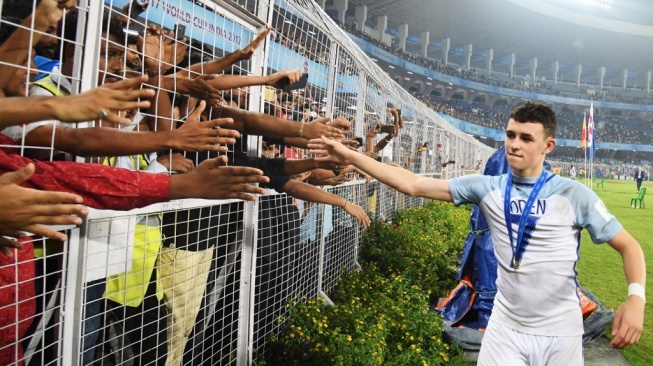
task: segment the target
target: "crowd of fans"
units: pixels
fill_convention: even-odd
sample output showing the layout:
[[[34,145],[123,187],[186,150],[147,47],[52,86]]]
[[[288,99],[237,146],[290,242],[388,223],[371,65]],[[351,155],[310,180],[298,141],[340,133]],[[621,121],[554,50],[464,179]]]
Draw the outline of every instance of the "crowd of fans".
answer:
[[[438,97],[428,98],[414,94],[414,96],[436,111],[473,124],[497,130],[502,130],[509,119],[511,109],[506,103],[495,103],[493,107],[480,103],[469,103],[455,99],[445,99]],[[633,129],[623,120],[609,117],[595,116],[596,123],[595,141],[614,143],[653,145],[653,134],[648,131],[653,130],[653,120],[649,120],[646,124],[650,129]],[[580,116],[566,107],[556,113],[558,123],[555,137],[566,139],[579,140],[582,127],[582,115]]]
[[[121,11],[105,8],[101,26],[96,89],[78,93],[75,64],[87,50],[77,39],[79,25],[90,12],[77,12],[77,0],[5,0],[2,4],[0,31],[0,124],[0,199],[3,215],[0,224],[0,353],[0,364],[44,364],[56,359],[59,334],[51,330],[58,317],[49,317],[61,280],[65,235],[45,225],[57,224],[80,225],[88,207],[99,209],[128,210],[171,200],[189,198],[253,200],[267,188],[288,194],[287,199],[270,196],[259,197],[258,275],[263,287],[278,280],[279,271],[271,256],[319,239],[317,232],[327,236],[327,247],[343,237],[353,237],[357,224],[366,229],[375,210],[358,206],[369,197],[357,197],[350,186],[338,190],[339,196],[319,187],[337,185],[357,177],[370,178],[351,166],[337,166],[306,153],[309,139],[333,138],[376,158],[404,126],[396,109],[388,110],[395,130],[384,136],[376,123],[363,138],[351,136],[353,120],[343,117],[331,118],[320,104],[310,103],[309,87],[298,93],[281,90],[301,79],[302,70],[282,70],[267,76],[249,76],[243,66],[272,31],[270,27],[244,48],[216,59],[202,45],[152,23],[132,28],[148,5],[130,1]],[[131,262],[124,264],[126,272],[84,281],[80,358],[85,366],[108,359],[121,363],[174,365],[193,364],[192,356],[204,349],[203,329],[217,326],[219,319],[199,308],[217,282],[218,265],[214,262],[235,239],[243,221],[243,202],[138,216]],[[264,328],[275,322],[281,302],[269,305],[277,295],[269,287],[258,290],[256,302],[267,306],[258,312],[256,322]],[[245,111],[249,103],[249,86],[265,85],[265,113]],[[263,135],[261,157],[248,155],[248,135]],[[299,43],[276,34],[273,39],[318,58],[314,47],[300,49]],[[190,286],[179,271],[191,271],[204,280]],[[316,203],[327,204],[326,216],[318,220]],[[94,127],[70,126],[65,124],[90,121]],[[298,272],[297,267],[285,275],[284,285]],[[89,163],[72,162],[75,156],[88,158]],[[221,342],[234,342],[226,334]]]
[[[430,59],[402,51],[397,46],[393,47],[351,26],[343,25],[344,29],[389,52],[396,54],[404,59],[430,69],[449,75],[490,85],[514,89],[568,97],[578,97],[576,94],[555,89],[551,84],[540,82],[528,82],[493,78],[474,69],[466,70],[448,65],[444,65],[441,61]],[[506,103],[495,103],[492,107],[479,103],[468,103],[454,99],[447,100],[437,97],[426,97],[413,92],[412,95],[417,98],[436,111],[447,114],[455,118],[485,127],[501,130],[509,117],[511,109]],[[602,123],[596,131],[597,141],[620,143],[653,145],[653,137],[651,133],[630,128],[623,121],[616,121],[605,118],[606,123]],[[274,32],[273,40],[289,47],[315,61],[327,65],[329,61],[328,51],[318,52],[318,44],[309,37],[301,37],[301,33],[281,33],[281,27]],[[568,109],[564,109],[557,113],[558,123],[557,137],[567,139],[579,139],[580,124],[582,120]],[[605,90],[603,100],[644,104],[653,103],[653,101],[642,98],[629,99],[609,90]],[[354,73],[353,61],[345,56],[339,64],[341,73],[350,75]],[[593,95],[587,98],[592,99]]]
[[[434,60],[400,50],[395,43],[391,46],[363,32],[359,31],[353,26],[343,25],[344,29],[389,52],[396,54],[404,59],[427,68],[449,75],[486,84],[507,88],[568,97],[578,97],[577,93],[563,91],[554,88],[552,84],[539,81],[508,80],[490,77],[487,73],[479,72],[473,68],[468,70],[443,64],[440,60]],[[510,115],[510,107],[505,104],[497,103],[491,107],[480,103],[476,105],[453,99],[446,100],[438,97],[427,97],[412,93],[416,97],[436,111],[440,112],[465,121],[485,127],[501,130]],[[653,136],[648,132],[630,128],[623,121],[615,121],[605,118],[606,123],[602,123],[596,131],[596,138],[601,141],[618,143],[641,144],[649,145],[653,143]],[[273,40],[289,47],[315,61],[327,65],[329,61],[328,51],[318,52],[318,44],[309,37],[302,37],[299,29],[287,34],[281,32],[281,26],[274,33]],[[566,109],[557,113],[558,121],[558,127],[557,136],[566,139],[579,139],[579,125],[581,121],[578,116]],[[626,98],[616,92],[606,89],[601,95],[601,100],[643,104],[649,104],[653,102],[644,97]],[[353,61],[344,56],[339,64],[341,73],[349,75],[354,73]],[[594,99],[595,95],[587,95],[587,99]]]

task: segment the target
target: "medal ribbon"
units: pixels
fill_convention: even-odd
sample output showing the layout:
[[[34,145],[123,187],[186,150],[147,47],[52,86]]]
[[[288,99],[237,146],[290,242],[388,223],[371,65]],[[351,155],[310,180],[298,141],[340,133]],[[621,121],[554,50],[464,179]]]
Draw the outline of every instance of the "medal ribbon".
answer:
[[[514,242],[512,223],[510,219],[511,190],[513,177],[512,172],[508,172],[507,182],[504,197],[504,214],[512,251],[513,255],[511,263],[511,268],[518,269],[525,250],[526,243],[523,240],[523,236],[527,220],[534,203],[547,178],[547,174],[544,169],[536,182],[527,200],[519,220],[516,246]]]

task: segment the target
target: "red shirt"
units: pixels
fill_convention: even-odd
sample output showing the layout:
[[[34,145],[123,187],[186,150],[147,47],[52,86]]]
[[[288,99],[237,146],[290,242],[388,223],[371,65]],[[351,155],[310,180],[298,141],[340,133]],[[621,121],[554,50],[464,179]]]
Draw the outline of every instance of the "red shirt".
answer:
[[[0,174],[17,170],[32,162],[35,166],[35,174],[21,186],[43,190],[68,192],[80,195],[83,199],[83,204],[98,209],[129,210],[160,202],[168,201],[170,196],[170,176],[166,174],[153,174],[138,172],[96,164],[83,164],[71,162],[47,162],[32,160],[18,155],[19,149],[6,146],[16,146],[15,142],[6,136],[0,134],[0,161]],[[23,352],[20,341],[29,327],[35,312],[34,266],[33,247],[32,243],[27,243],[10,258],[0,254],[0,365],[22,365]]]

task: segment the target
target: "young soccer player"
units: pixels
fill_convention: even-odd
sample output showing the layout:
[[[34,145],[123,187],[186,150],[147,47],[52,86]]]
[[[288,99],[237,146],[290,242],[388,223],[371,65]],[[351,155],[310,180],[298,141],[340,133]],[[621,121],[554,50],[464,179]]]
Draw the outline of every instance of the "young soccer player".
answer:
[[[352,164],[384,183],[406,194],[462,204],[473,203],[480,206],[489,224],[498,262],[497,291],[493,311],[482,344],[478,360],[478,365],[583,365],[582,341],[583,325],[580,303],[577,293],[576,268],[581,229],[587,229],[595,243],[606,242],[621,255],[628,286],[628,297],[616,312],[611,345],[615,348],[625,348],[638,342],[643,328],[646,272],[644,256],[639,244],[620,224],[594,192],[577,182],[547,172],[542,168],[545,158],[555,147],[556,116],[547,105],[528,102],[514,109],[507,124],[505,146],[507,161],[512,171],[502,176],[472,175],[446,180],[418,176],[401,168],[389,166],[352,151],[331,139],[312,140],[308,147],[325,156],[321,158],[341,164]]]

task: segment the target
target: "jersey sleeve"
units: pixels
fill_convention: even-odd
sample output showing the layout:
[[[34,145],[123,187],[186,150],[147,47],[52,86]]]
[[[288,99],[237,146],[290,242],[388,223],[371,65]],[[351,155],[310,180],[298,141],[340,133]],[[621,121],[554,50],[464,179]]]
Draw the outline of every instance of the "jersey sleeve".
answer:
[[[485,197],[490,190],[490,178],[497,178],[481,175],[470,175],[451,179],[447,181],[455,206],[466,203],[480,204],[481,200]]]
[[[605,243],[615,237],[623,228],[617,219],[609,211],[601,199],[592,191],[583,186],[578,185],[578,189],[574,189],[573,194],[569,196],[569,199],[576,201],[574,205],[575,213],[577,220],[577,225],[586,229],[589,233],[593,242],[597,244]]]

